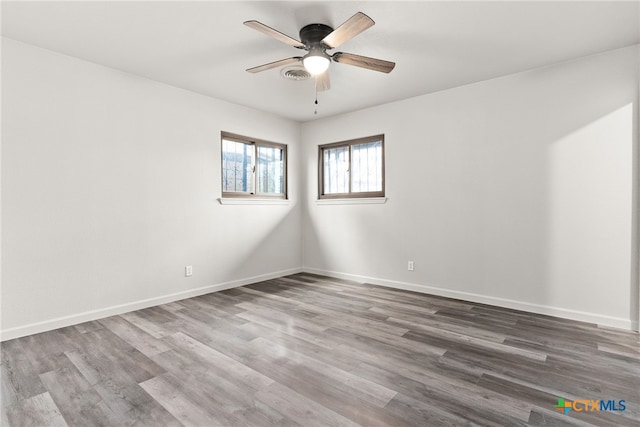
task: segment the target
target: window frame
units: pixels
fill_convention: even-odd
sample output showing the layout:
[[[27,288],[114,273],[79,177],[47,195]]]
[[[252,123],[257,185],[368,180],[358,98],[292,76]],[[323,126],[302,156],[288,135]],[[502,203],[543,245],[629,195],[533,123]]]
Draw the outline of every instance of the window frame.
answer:
[[[220,141],[221,164],[220,181],[222,198],[247,199],[263,199],[288,200],[288,148],[287,144],[278,143],[228,132],[222,131]],[[253,168],[253,185],[254,193],[242,192],[230,192],[224,190],[224,140],[247,144],[252,146],[254,163]],[[258,147],[268,147],[281,149],[283,154],[283,193],[276,194],[262,193],[258,193]]]
[[[371,136],[359,138],[321,145],[318,146],[318,200],[327,199],[347,199],[368,198],[385,197],[385,183],[386,179],[385,174],[385,134],[380,134]],[[352,184],[352,172],[353,146],[378,141],[381,143],[381,191],[357,192],[351,192]],[[345,193],[338,193],[324,194],[324,149],[340,148],[338,147],[349,147],[349,165],[348,169],[349,177],[349,192]]]

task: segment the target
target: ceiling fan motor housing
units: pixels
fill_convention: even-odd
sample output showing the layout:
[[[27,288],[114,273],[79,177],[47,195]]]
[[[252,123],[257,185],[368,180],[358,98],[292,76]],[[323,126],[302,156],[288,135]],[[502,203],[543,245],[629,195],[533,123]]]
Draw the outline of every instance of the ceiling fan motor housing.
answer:
[[[333,28],[323,24],[309,24],[302,28],[299,33],[301,42],[308,48],[314,47],[318,46],[323,39],[332,32],[333,32]],[[328,47],[323,45],[323,49]]]

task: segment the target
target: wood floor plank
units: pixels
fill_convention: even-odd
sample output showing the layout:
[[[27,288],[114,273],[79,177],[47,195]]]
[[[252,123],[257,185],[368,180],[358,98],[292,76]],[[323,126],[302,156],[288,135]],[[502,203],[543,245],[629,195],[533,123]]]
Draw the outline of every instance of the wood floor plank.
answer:
[[[625,358],[610,357],[610,355],[601,353],[596,349],[568,345],[556,344],[548,341],[544,343],[534,342],[528,339],[523,339],[509,338],[504,341],[504,343],[514,347],[518,347],[547,353],[549,357],[556,356],[564,360],[570,360],[578,364],[595,364],[599,366],[606,366],[619,372],[624,373],[627,377],[634,376],[640,377],[640,364]]]
[[[80,351],[84,353],[95,351],[99,352],[116,365],[121,370],[125,372],[138,383],[154,377],[165,372],[163,369],[158,366],[148,357],[115,334],[107,328],[103,328],[99,330],[86,333],[85,335],[90,344]],[[65,359],[69,360],[67,356]]]
[[[119,316],[114,316],[100,320],[100,324],[112,331],[112,332],[147,356],[151,356],[171,349],[166,344]]]
[[[116,425],[121,422],[117,415],[109,408],[99,395],[74,366],[71,366],[41,374],[40,377],[44,384],[67,423],[71,426],[104,425]]]
[[[640,360],[640,350],[634,346],[617,344],[598,344],[597,346],[598,350],[604,352],[613,354],[620,355]]]
[[[287,360],[297,363],[318,376],[323,378],[328,383],[340,384],[345,392],[358,396],[362,399],[382,408],[397,394],[397,392],[374,382],[357,376],[352,373],[302,353],[290,350],[287,346],[279,345],[265,338],[259,337],[252,341],[252,344],[260,349],[262,355],[268,355],[272,361],[285,356]]]
[[[258,336],[247,330],[241,327],[237,327],[231,324],[227,324],[223,326],[211,327],[209,325],[200,323],[195,320],[186,317],[175,325],[180,328],[181,332],[199,341],[232,358],[241,362],[247,357],[252,356],[246,354],[246,347],[248,342]]]
[[[186,417],[175,412],[175,403],[184,406],[183,400],[202,409],[211,418],[211,422],[223,425],[249,425],[251,419],[261,419],[271,424],[287,421],[284,416],[277,411],[256,401],[253,392],[244,388],[242,383],[233,383],[228,377],[221,375],[221,370],[210,369],[212,364],[203,364],[201,360],[193,360],[186,351],[174,350],[156,356],[156,360],[167,367],[168,373],[161,376],[161,382],[175,390],[178,400],[163,405],[184,423]],[[151,394],[160,392],[154,388],[147,389],[147,385],[156,383],[151,380],[142,384]],[[187,418],[186,422],[193,422]]]
[[[143,390],[133,378],[120,368],[117,362],[105,356],[103,352],[95,348],[82,351],[71,351],[65,353],[86,380],[100,396],[117,418],[121,419],[123,424],[136,423],[143,424],[174,425],[179,423],[150,396]]]
[[[342,346],[350,346],[367,350],[379,352],[396,357],[401,360],[404,360],[407,364],[411,359],[419,360],[425,357],[440,356],[447,352],[444,348],[430,343],[407,339],[393,335],[385,334],[380,332],[372,333],[361,328],[352,328],[347,325],[337,325],[327,331],[327,335],[331,335],[336,340],[340,342]]]
[[[637,333],[514,310],[304,273],[300,273],[8,341],[1,344],[1,423],[19,427],[31,425],[108,426],[343,426],[425,426],[456,425],[509,426],[528,425],[561,426],[569,425],[640,426],[640,337]],[[626,400],[626,411],[570,412],[565,415],[554,409],[558,398]]]
[[[328,410],[340,415],[360,425],[378,425],[382,423],[386,425],[402,425],[402,420],[387,412],[375,405],[367,398],[362,398],[362,394],[352,394],[339,382],[329,382],[323,374],[310,370],[301,364],[288,359],[276,359],[265,358],[252,362],[252,367],[263,372],[269,371],[271,376],[276,380],[276,384],[287,384],[288,388],[302,396],[315,402]]]
[[[2,397],[3,404],[9,405],[20,400],[27,399],[45,392],[46,391],[41,381],[35,368],[29,359],[23,348],[20,340],[13,340],[2,344],[1,350],[0,377]]]
[[[561,413],[551,411],[543,408],[534,408],[531,413],[528,424],[533,426],[556,427],[592,427],[593,424],[560,414]]]
[[[188,313],[199,312],[208,314],[219,319],[229,319],[244,310],[234,306],[241,301],[236,298],[229,296],[226,298],[222,298],[219,296],[212,297],[209,295],[204,295],[199,297],[181,301],[183,307],[188,310],[182,310],[183,313]]]
[[[551,407],[551,404],[557,401],[557,394],[547,393],[537,388],[524,385],[520,383],[497,377],[490,375],[484,375],[478,383],[478,386],[489,389],[508,396],[514,396],[521,400],[531,402],[536,406],[541,407]],[[587,412],[575,413],[574,417],[586,422],[601,426],[608,426],[612,427],[619,426],[632,426],[637,424],[637,421],[624,417],[621,413]],[[630,412],[629,416],[634,416]],[[572,397],[572,400],[577,398]]]
[[[603,391],[601,387],[585,377],[573,377],[558,370],[553,370],[543,364],[530,365],[521,360],[511,360],[501,355],[493,355],[489,353],[460,349],[446,352],[440,360],[443,364],[457,366],[461,369],[467,368],[482,373],[496,373],[551,389],[563,390],[567,393],[577,396],[588,396],[599,395]]]
[[[294,317],[287,314],[287,312],[280,312],[270,309],[261,307],[255,304],[244,302],[236,306],[248,311],[235,315],[250,322],[266,322],[278,328],[286,328],[293,327],[305,330],[311,332],[323,332],[329,327],[321,322],[314,322]]]
[[[10,426],[10,423],[8,417],[8,408],[4,403],[0,405],[0,426]],[[21,414],[17,414],[22,417],[23,415]],[[2,397],[1,393],[0,397]]]
[[[321,360],[335,360],[338,355],[336,351],[337,347],[335,341],[325,338],[320,338],[310,334],[295,330],[289,330],[285,333],[257,323],[247,323],[241,328],[253,333],[258,337],[270,339],[284,346],[289,350],[321,358]],[[260,355],[259,349],[254,348],[252,350],[254,358]]]
[[[456,390],[464,390],[465,386],[450,387],[448,383],[437,380],[433,382],[421,375],[412,375],[413,378],[402,375],[390,369],[386,369],[363,363],[354,372],[366,378],[385,383],[392,383],[399,394],[421,401],[429,402],[436,405],[449,413],[473,423],[478,423],[482,425],[524,425],[530,413],[525,406],[519,404],[514,407],[510,407],[497,396],[492,396],[491,402],[484,399],[483,395],[469,391],[456,394]]]
[[[437,330],[444,334],[452,333],[460,336],[491,341],[497,343],[504,343],[506,338],[505,335],[469,326],[461,326],[454,324],[437,321],[434,317],[427,315],[420,317],[409,315],[402,315],[401,313],[399,318],[393,317],[397,314],[395,314],[385,320],[390,324],[402,326],[412,331],[418,332],[425,331],[427,332]]]
[[[279,411],[294,421],[303,426],[357,426],[357,424],[312,400],[301,395],[288,387],[276,382],[267,389],[256,394],[256,399]]]
[[[177,301],[175,302],[167,303],[160,306],[164,309],[173,313],[173,312],[186,309],[185,308],[185,306],[180,302],[182,301]]]
[[[177,348],[185,350],[196,356],[201,360],[213,365],[225,373],[229,373],[229,379],[242,384],[249,390],[258,391],[267,387],[274,382],[271,378],[255,371],[246,365],[182,333],[177,333],[167,337],[167,340]]]
[[[16,339],[21,343],[22,350],[38,375],[44,373],[70,365],[69,361],[64,354],[67,349],[61,343],[59,330],[55,330],[47,332],[28,336]],[[8,344],[2,343],[2,348]]]
[[[552,370],[561,372],[566,376],[588,378],[595,383],[602,387],[607,389],[611,393],[617,395],[624,395],[635,398],[640,398],[640,376],[635,376],[639,381],[630,381],[630,376],[625,371],[621,371],[597,364],[584,361],[580,364],[575,363],[575,360],[569,360],[550,355],[546,365]]]
[[[345,315],[340,318],[333,316],[320,315],[316,318],[316,322],[336,328],[347,328],[351,331],[356,332],[361,332],[369,334],[375,334],[379,333],[398,336],[402,336],[410,330],[407,328],[396,326],[380,321],[365,319],[352,315]]]
[[[74,350],[64,353],[67,357],[88,383],[92,386],[107,381],[116,381],[120,383],[133,384],[138,384],[123,370],[119,369],[119,365],[113,360],[108,358],[96,348],[91,348],[83,351]]]
[[[166,378],[172,374],[164,374],[161,376],[155,377],[140,384],[145,390],[182,424],[190,426],[225,425],[229,422],[227,417],[221,418],[216,418],[216,415],[197,404],[191,396],[184,394],[179,384],[179,380],[175,379],[171,381]]]
[[[177,319],[169,323],[165,324],[165,329],[173,332],[164,334],[166,335],[170,335],[181,330],[180,329],[185,322],[197,325],[207,325],[208,328],[213,329],[222,328],[228,326],[238,326],[246,323],[246,321],[235,316],[231,317],[225,314],[221,316],[215,309],[208,311],[199,305],[194,306],[184,303],[192,308],[174,312]],[[245,311],[239,309],[239,313],[244,312]]]
[[[83,333],[84,333],[97,330],[102,328],[103,326],[97,321],[90,321],[88,322],[82,323],[74,326],[74,327],[78,332]]]
[[[405,420],[409,425],[414,426],[468,426],[473,425],[472,422],[449,412],[447,410],[431,404],[427,401],[414,399],[399,392],[386,406],[385,409],[397,415]]]
[[[131,312],[120,315],[121,317],[133,324],[150,335],[155,338],[161,338],[173,332],[174,331],[168,330],[164,327],[164,323],[154,323],[152,319],[146,318],[149,316],[145,313],[139,312]]]
[[[291,336],[306,341],[311,344],[322,347],[328,350],[332,349],[333,345],[331,341],[326,339],[322,335],[311,333],[304,329],[301,329],[295,326],[285,326],[256,315],[251,323],[249,322],[239,327],[244,330],[255,334],[264,333],[270,334],[274,332],[286,336]]]
[[[446,348],[449,342],[452,347],[459,348],[472,348],[480,351],[500,354],[507,358],[515,357],[528,359],[539,362],[543,362],[547,360],[547,355],[541,352],[522,349],[517,347],[513,347],[502,343],[497,343],[490,341],[466,336],[456,333],[434,329],[430,330],[423,328],[420,332],[414,331],[409,331],[402,337],[412,340],[429,344],[440,343],[440,347]]]
[[[51,427],[64,427],[68,426],[60,411],[48,392],[43,393],[15,403],[7,408],[7,413],[6,426],[27,427],[33,426],[34,427],[46,426]]]

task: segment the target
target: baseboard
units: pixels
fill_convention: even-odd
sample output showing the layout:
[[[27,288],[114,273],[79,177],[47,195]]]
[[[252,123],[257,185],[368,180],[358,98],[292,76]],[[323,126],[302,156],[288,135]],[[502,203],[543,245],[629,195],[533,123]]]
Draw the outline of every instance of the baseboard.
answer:
[[[306,267],[296,268],[230,281],[208,286],[100,309],[89,311],[30,324],[0,331],[0,342],[8,340],[107,317],[197,296],[302,272],[310,273],[365,283],[435,295],[530,312],[592,323],[604,326],[638,331],[638,323],[627,319],[606,316],[562,308],[540,305],[470,293],[451,290],[418,284],[381,279],[364,276]]]
[[[302,268],[295,268],[262,275],[240,279],[190,290],[170,294],[105,308],[80,313],[8,329],[0,331],[0,341],[6,341],[12,339],[69,326],[141,309],[210,293],[272,279],[301,272]]]
[[[597,324],[604,326],[637,331],[639,324],[628,319],[607,316],[569,309],[536,304],[464,292],[418,284],[381,279],[351,274],[306,267],[302,267],[304,272],[377,285],[446,297],[518,310]]]

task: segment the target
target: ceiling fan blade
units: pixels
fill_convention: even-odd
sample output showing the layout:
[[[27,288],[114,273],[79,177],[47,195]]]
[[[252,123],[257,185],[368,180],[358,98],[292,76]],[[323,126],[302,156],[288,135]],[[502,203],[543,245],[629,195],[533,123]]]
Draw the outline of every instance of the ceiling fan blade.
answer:
[[[323,73],[319,75],[316,76],[316,87],[317,91],[325,91],[330,89],[330,85],[329,72],[328,70]]]
[[[336,62],[368,69],[381,72],[388,73],[394,69],[395,63],[379,59],[341,52],[336,52],[331,58]]]
[[[341,45],[375,24],[375,22],[368,16],[361,12],[358,12],[325,37],[322,41],[328,48],[332,49]]]
[[[284,43],[292,46],[298,48],[304,49],[305,45],[299,41],[290,37],[285,34],[278,31],[258,21],[254,20],[250,20],[243,23],[247,26],[263,33]]]
[[[254,67],[245,70],[250,73],[255,73],[291,64],[296,63],[302,60],[302,57],[293,57],[269,63]]]

